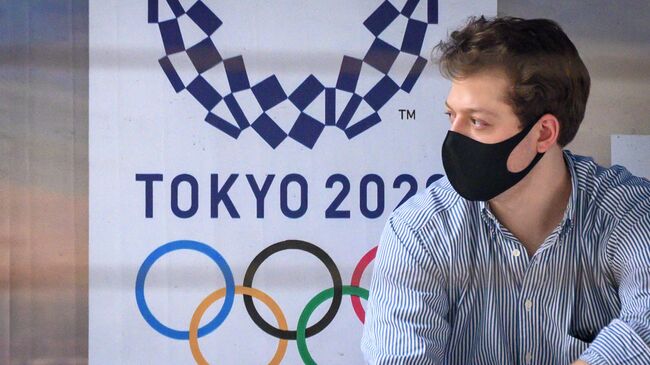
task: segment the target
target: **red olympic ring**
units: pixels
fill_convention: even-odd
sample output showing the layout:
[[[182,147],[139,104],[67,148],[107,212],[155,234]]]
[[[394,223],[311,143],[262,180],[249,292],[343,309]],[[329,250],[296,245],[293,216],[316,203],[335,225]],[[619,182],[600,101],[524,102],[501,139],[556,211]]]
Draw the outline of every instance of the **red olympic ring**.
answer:
[[[369,264],[375,259],[378,247],[379,246],[375,246],[363,256],[356,266],[353,272],[351,282],[351,286],[355,286],[359,287],[362,275]],[[365,323],[365,311],[358,296],[351,296],[350,298],[354,310],[357,316],[362,323]]]

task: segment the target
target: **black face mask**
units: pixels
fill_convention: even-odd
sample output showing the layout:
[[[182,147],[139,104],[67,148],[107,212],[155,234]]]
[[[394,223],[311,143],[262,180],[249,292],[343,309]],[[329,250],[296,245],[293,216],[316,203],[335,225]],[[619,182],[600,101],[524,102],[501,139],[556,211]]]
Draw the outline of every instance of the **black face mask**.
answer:
[[[507,160],[513,150],[526,136],[536,123],[533,123],[512,137],[501,142],[493,144],[482,143],[453,131],[449,131],[442,147],[442,158],[444,169],[453,188],[467,200],[476,201],[487,201],[497,196],[516,184],[528,174],[545,153],[538,153],[529,165],[522,171],[515,173],[510,172],[507,167]]]

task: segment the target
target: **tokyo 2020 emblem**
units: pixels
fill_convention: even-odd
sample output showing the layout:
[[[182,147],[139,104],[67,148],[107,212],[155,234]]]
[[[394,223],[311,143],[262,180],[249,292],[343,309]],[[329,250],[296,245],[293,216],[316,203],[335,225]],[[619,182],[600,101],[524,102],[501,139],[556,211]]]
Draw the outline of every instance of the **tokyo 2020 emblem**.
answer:
[[[207,111],[205,121],[227,135],[236,139],[249,127],[274,149],[288,138],[312,149],[326,127],[336,128],[344,132],[348,139],[352,139],[381,122],[379,110],[399,92],[410,93],[425,67],[427,59],[420,55],[427,30],[433,24],[438,24],[438,0],[408,0],[400,7],[387,0],[371,11],[363,23],[356,25],[371,33],[373,41],[368,45],[363,57],[358,58],[342,54],[337,80],[334,85],[328,85],[312,74],[306,76],[300,85],[292,91],[284,89],[281,81],[274,73],[261,80],[250,80],[243,55],[224,53],[211,37],[228,19],[222,19],[201,0],[185,8],[179,0],[148,0],[148,22],[158,26],[165,52],[159,63],[174,90],[178,93],[185,90]],[[284,128],[272,116],[273,108],[296,107],[298,115],[289,127]],[[180,24],[189,21],[200,29],[204,37],[195,44],[187,44]],[[357,87],[362,70],[371,66],[379,75],[369,90],[361,90]],[[253,94],[260,111],[258,115],[250,115],[241,107],[240,95],[248,92]],[[224,72],[227,77],[226,92],[221,92],[203,76],[210,72]],[[193,66],[193,75],[183,81],[174,63],[176,59],[188,60]],[[395,27],[402,27],[398,32],[403,35],[399,41],[385,39],[384,34],[388,29],[394,33]],[[324,116],[318,117],[309,114],[307,110],[313,103],[323,103],[317,107],[324,110]],[[173,16],[168,19],[159,19],[159,11],[162,6],[168,7]],[[405,60],[408,67],[394,67],[398,58]],[[225,103],[227,112],[217,112],[219,103]],[[370,108],[359,108],[363,104]],[[337,98],[345,101],[337,103]],[[324,98],[318,97],[324,93]]]

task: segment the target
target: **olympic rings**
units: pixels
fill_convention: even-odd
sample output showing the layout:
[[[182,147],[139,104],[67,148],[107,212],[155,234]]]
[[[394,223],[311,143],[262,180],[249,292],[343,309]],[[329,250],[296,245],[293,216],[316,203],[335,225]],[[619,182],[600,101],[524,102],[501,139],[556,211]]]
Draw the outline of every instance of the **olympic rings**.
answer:
[[[135,291],[137,305],[142,315],[149,325],[161,334],[174,339],[189,339],[189,331],[182,331],[173,329],[164,325],[156,318],[152,314],[146,302],[144,291],[145,280],[149,270],[155,261],[167,253],[177,250],[184,249],[192,250],[200,252],[208,256],[218,265],[222,272],[226,283],[226,293],[223,306],[215,318],[203,327],[198,330],[198,337],[202,337],[220,326],[230,312],[234,301],[235,287],[233,276],[230,267],[222,256],[214,249],[206,244],[195,241],[187,240],[173,241],[161,246],[152,252],[145,260],[139,270],[136,278]]]
[[[189,342],[192,354],[197,364],[208,364],[200,350],[198,342],[198,328],[202,317],[207,309],[216,301],[226,295],[226,288],[221,288],[208,295],[200,304],[195,311],[190,322],[189,335]],[[255,297],[267,305],[277,319],[279,328],[283,330],[287,330],[288,326],[284,315],[278,304],[269,296],[263,292],[257,289],[241,286],[235,286],[235,294],[241,294]],[[286,352],[288,340],[284,339],[280,339],[275,354],[269,363],[271,365],[280,364]]]
[[[204,243],[188,240],[179,240],[167,243],[157,248],[145,259],[137,273],[135,288],[136,301],[140,312],[149,325],[158,332],[173,339],[189,339],[191,353],[197,363],[208,364],[199,347],[198,338],[208,334],[221,325],[230,312],[236,294],[242,294],[249,317],[263,330],[280,340],[270,364],[280,364],[286,353],[288,340],[295,339],[301,359],[307,364],[315,364],[307,348],[306,339],[318,333],[331,323],[339,309],[343,295],[349,295],[356,314],[363,324],[366,315],[359,298],[368,299],[369,291],[359,286],[362,275],[376,255],[377,247],[373,248],[365,254],[355,267],[351,280],[351,285],[343,285],[340,273],[336,265],[329,255],[319,247],[311,243],[298,240],[288,240],[276,243],[266,248],[253,259],[245,274],[243,285],[235,286],[231,269],[219,252]],[[199,305],[192,316],[188,331],[175,330],[164,325],[152,315],[145,298],[144,289],[147,274],[157,259],[170,252],[182,249],[194,250],[207,255],[218,265],[223,274],[226,283],[225,287],[215,291],[206,297]],[[309,301],[301,314],[295,331],[288,330],[287,321],[279,306],[270,296],[259,290],[252,288],[254,276],[260,265],[273,254],[288,249],[298,249],[312,254],[322,261],[330,273],[334,287],[322,291]],[[253,303],[253,296],[268,306],[276,318],[278,324],[277,328],[266,322],[257,311]],[[209,307],[221,298],[225,298],[222,308],[214,319],[199,329],[201,319]],[[317,307],[329,298],[333,298],[330,307],[322,319],[311,327],[307,327],[309,319]]]
[[[353,272],[351,282],[351,286],[355,286],[359,287],[362,275],[365,270],[370,263],[375,259],[378,247],[376,246],[373,248],[364,255],[355,268]],[[357,316],[362,323],[365,323],[365,311],[360,302],[359,296],[350,296],[353,308]]]
[[[307,348],[305,332],[305,328],[311,315],[316,308],[326,300],[333,297],[335,295],[333,287],[322,291],[311,300],[308,303],[299,317],[297,328],[297,342],[299,353],[304,363],[316,365],[316,363],[311,356]],[[369,293],[366,289],[354,286],[346,286],[348,285],[342,287],[342,295],[349,295],[357,297],[362,297],[367,300]]]
[[[325,315],[317,323],[306,329],[306,336],[310,337],[322,331],[334,318],[340,306],[342,299],[342,281],[339,270],[334,262],[328,254],[318,246],[304,241],[296,240],[287,240],[271,245],[258,254],[252,261],[245,274],[243,286],[252,287],[254,276],[261,263],[273,254],[280,251],[290,249],[296,249],[305,251],[312,254],[322,261],[329,271],[333,281],[333,298],[330,307]],[[289,331],[276,328],[266,322],[260,315],[256,309],[250,296],[244,295],[244,301],[246,309],[253,321],[263,330],[267,333],[277,338],[293,340],[297,338],[295,330]]]

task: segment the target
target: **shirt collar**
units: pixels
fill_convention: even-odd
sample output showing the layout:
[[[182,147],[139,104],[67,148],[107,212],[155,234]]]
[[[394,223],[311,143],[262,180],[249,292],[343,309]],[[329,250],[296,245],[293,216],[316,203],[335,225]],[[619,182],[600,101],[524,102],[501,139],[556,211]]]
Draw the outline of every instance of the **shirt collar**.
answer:
[[[560,225],[562,232],[565,232],[573,226],[575,220],[575,216],[577,201],[577,188],[578,184],[577,180],[577,176],[574,163],[574,155],[568,150],[562,150],[566,165],[569,171],[572,186],[570,195],[564,215],[559,225]],[[490,209],[489,204],[485,201],[479,201],[478,203],[482,218],[489,224],[495,227],[499,227],[499,222]]]
[[[571,191],[567,207],[561,223],[563,231],[572,227],[575,221],[577,201],[578,199],[578,178],[575,166],[575,159],[572,153],[568,150],[563,150],[563,155],[568,169],[570,174],[571,184]]]

